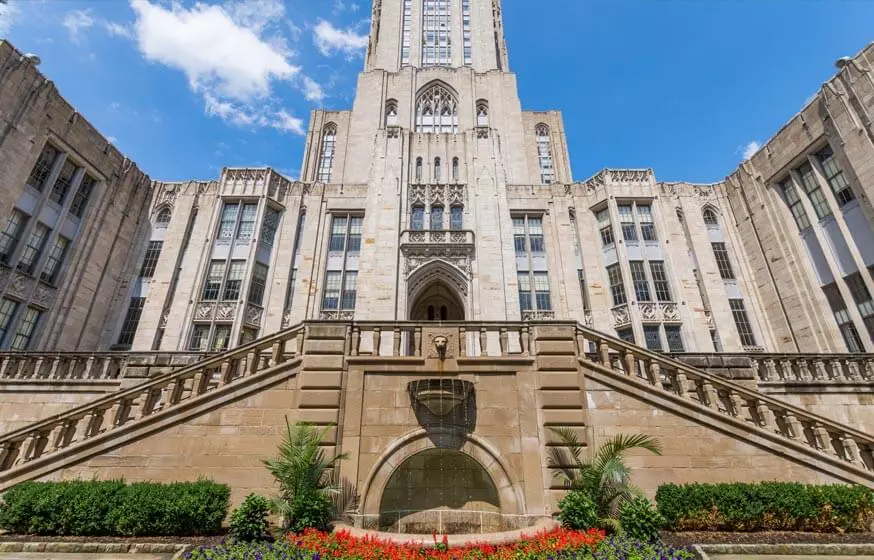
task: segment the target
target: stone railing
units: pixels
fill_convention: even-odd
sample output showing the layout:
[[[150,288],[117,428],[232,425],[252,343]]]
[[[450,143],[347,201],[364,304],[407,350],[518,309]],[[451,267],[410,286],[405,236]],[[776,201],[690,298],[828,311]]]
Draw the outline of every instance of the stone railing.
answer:
[[[446,357],[466,358],[485,357],[526,357],[530,355],[530,343],[533,327],[525,323],[434,322],[426,323],[400,322],[354,322],[351,329],[350,357],[437,357],[434,342],[435,337],[446,338]]]
[[[777,399],[714,375],[696,369],[662,354],[655,353],[584,327],[577,326],[577,345],[582,359],[607,369],[616,374],[634,378],[658,391],[662,391],[708,408],[714,414],[741,421],[785,442],[808,447],[819,452],[818,457],[828,456],[853,471],[853,477],[874,481],[874,453],[874,437]]]
[[[428,245],[461,244],[472,245],[474,242],[474,235],[473,231],[467,230],[407,230],[402,232],[401,237],[401,245]]]
[[[753,369],[760,383],[861,383],[874,381],[874,354],[846,354],[838,355],[816,354],[763,354],[751,356]]]
[[[216,355],[174,372],[162,375],[130,389],[118,391],[110,395],[4,435],[0,439],[0,488],[9,483],[14,474],[5,475],[6,471],[45,459],[51,461],[55,455],[71,447],[104,438],[108,433],[126,428],[139,421],[183,406],[189,401],[218,388],[252,377],[264,369],[286,362],[290,356],[300,355],[305,331],[302,325],[266,337],[221,354]]]
[[[205,358],[209,354],[199,353],[165,352],[128,352],[80,353],[70,352],[48,353],[3,352],[0,355],[0,383],[11,381],[60,381],[75,380],[79,381],[114,380],[122,378],[128,368],[135,367],[139,376],[146,370],[154,369],[163,370],[168,368],[173,369],[193,364]]]

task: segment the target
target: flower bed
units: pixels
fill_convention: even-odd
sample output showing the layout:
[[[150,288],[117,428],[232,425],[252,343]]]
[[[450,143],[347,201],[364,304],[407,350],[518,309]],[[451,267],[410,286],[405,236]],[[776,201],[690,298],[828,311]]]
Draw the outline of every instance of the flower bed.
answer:
[[[344,532],[331,534],[315,531],[308,531],[300,535],[292,535],[282,541],[266,544],[226,544],[210,548],[197,548],[186,556],[192,560],[233,560],[247,558],[258,558],[262,560],[323,560],[332,559],[355,560],[528,560],[651,560],[686,560],[694,557],[691,553],[661,545],[650,545],[622,538],[605,539],[603,532],[594,529],[586,532],[560,530],[543,534],[512,544],[495,546],[487,544],[450,548],[445,543],[445,539],[435,536],[435,547],[396,544],[371,538],[355,538]]]

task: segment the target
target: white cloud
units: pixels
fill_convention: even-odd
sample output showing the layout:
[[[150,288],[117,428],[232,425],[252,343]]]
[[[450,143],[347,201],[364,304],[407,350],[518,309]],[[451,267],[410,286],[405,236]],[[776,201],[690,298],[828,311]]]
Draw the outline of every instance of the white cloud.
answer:
[[[62,24],[68,31],[73,42],[78,42],[80,38],[80,31],[89,29],[95,25],[95,21],[90,12],[90,8],[85,10],[75,10],[67,14],[62,20]]]
[[[138,45],[143,55],[149,60],[182,70],[186,75],[192,88],[198,91],[214,90],[223,96],[239,100],[250,100],[268,95],[273,80],[287,80],[298,74],[299,68],[291,64],[285,54],[259,36],[257,27],[247,27],[238,23],[220,6],[196,4],[188,11],[177,4],[170,9],[151,4],[148,0],[132,0],[131,4],[137,15],[135,28]]]
[[[321,103],[324,99],[326,95],[321,85],[307,76],[303,76],[302,80],[303,84],[303,91],[307,100],[312,102]]]
[[[354,13],[360,11],[360,6],[357,2],[351,1],[348,2],[344,0],[334,0],[333,9],[332,11],[335,13],[350,12]]]
[[[314,29],[314,42],[321,53],[326,56],[330,56],[335,52],[342,52],[348,55],[354,55],[360,53],[360,51],[367,47],[368,41],[368,34],[359,35],[351,29],[344,30],[336,28],[329,22],[325,20],[320,20]]]
[[[237,0],[223,6],[198,3],[187,9],[176,2],[168,7],[148,0],[129,0],[137,18],[132,29],[139,50],[147,60],[180,70],[185,74],[192,90],[203,96],[206,115],[214,116],[240,127],[269,127],[298,134],[304,134],[302,122],[291,115],[284,109],[276,107],[273,98],[273,87],[279,83],[288,83],[303,91],[308,100],[322,99],[321,86],[300,74],[300,67],[291,62],[292,53],[281,35],[268,36],[268,30],[284,27],[285,6],[281,0]]]
[[[743,147],[743,156],[744,160],[750,159],[754,154],[760,150],[761,144],[757,141],[751,141]]]
[[[134,39],[134,32],[130,27],[114,22],[105,21],[100,23],[105,28],[109,35],[127,38],[128,39]]]
[[[11,28],[18,14],[17,3],[15,0],[11,0],[7,3],[0,3],[0,38],[2,38]]]

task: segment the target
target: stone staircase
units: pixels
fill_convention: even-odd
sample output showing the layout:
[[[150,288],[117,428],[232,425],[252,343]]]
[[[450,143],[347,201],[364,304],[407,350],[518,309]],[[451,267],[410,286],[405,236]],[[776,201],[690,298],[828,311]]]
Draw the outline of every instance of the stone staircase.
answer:
[[[689,366],[682,362],[605,335],[589,328],[577,325],[576,332],[580,363],[587,376],[614,390],[629,393],[664,410],[668,410],[768,449],[772,452],[850,483],[874,486],[874,437],[865,433],[728,380]]]
[[[0,437],[0,492],[22,481],[35,479],[178,423],[243,395],[257,392],[275,383],[276,376],[286,376],[298,367],[306,328],[299,325],[214,356],[173,372],[158,376],[147,382],[113,394],[6,434]]]
[[[874,486],[874,437],[744,386],[578,324],[551,322],[547,323],[443,324],[438,328],[450,333],[450,355],[468,371],[494,372],[496,363],[506,368],[532,368],[526,375],[536,375],[545,401],[541,414],[544,425],[585,424],[586,408],[572,403],[585,401],[586,383],[592,382],[643,401],[652,407],[685,417],[706,428],[728,435],[841,481]],[[430,347],[434,326],[411,323],[372,323],[318,322],[301,324],[105,397],[0,436],[0,492],[24,480],[37,479],[121,447],[268,388],[293,375],[299,375],[298,391],[308,392],[305,399],[299,396],[302,417],[320,423],[321,413],[327,411],[341,434],[345,362],[380,369],[395,367],[408,374],[437,357]]]

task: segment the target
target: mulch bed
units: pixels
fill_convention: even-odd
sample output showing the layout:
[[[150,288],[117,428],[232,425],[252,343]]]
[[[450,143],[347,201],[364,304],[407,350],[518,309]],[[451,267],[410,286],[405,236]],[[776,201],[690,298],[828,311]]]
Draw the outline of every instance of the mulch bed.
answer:
[[[663,532],[662,537],[667,544],[677,547],[684,547],[696,544],[870,544],[874,543],[874,533],[852,533],[842,534],[820,533],[786,532],[752,532],[748,533],[730,532],[683,532],[677,533]]]

